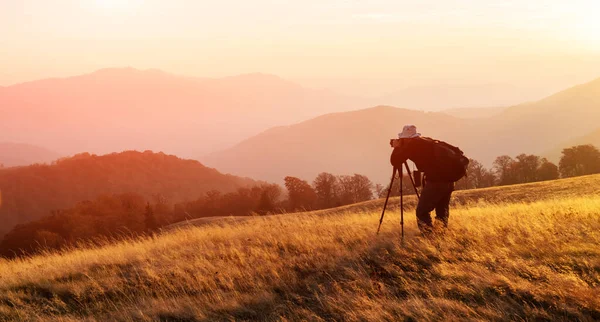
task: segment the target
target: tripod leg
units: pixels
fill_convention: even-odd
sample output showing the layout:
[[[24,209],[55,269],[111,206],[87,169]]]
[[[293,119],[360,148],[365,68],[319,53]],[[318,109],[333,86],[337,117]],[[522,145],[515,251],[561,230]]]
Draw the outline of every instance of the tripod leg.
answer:
[[[394,180],[397,170],[398,169],[394,167],[393,169],[393,173],[391,178],[390,185],[388,190],[387,195],[383,208],[377,231],[377,233],[378,235],[383,221],[385,212],[392,188]]]
[[[399,171],[400,177],[400,204],[401,218],[400,225],[401,223],[401,228],[402,244],[404,244],[404,218],[403,199],[403,170],[401,166]]]
[[[404,164],[408,173],[410,179],[413,187],[414,189],[418,199],[420,199],[420,195],[417,189],[416,185],[409,167],[407,162],[404,163]]]

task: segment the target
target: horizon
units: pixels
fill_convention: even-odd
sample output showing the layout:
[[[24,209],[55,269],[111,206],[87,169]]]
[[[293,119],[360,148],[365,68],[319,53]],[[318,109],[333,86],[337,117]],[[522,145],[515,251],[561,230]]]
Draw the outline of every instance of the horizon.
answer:
[[[156,68],[140,68],[131,65],[127,66],[114,66],[101,68],[77,74],[33,79],[6,85],[0,85],[0,88],[8,88],[12,87],[40,81],[62,80],[109,71],[133,71],[145,73],[154,72],[163,73],[172,76],[184,78],[211,80],[222,80],[239,77],[250,76],[269,76],[293,83],[307,89],[330,91],[334,93],[356,98],[367,99],[373,99],[384,98],[394,93],[381,94],[376,96],[345,93],[344,92],[329,88],[312,87],[296,80],[286,78],[279,75],[257,71],[251,72],[214,77],[183,74]],[[359,109],[366,109],[379,106],[389,106],[404,109],[432,112],[441,112],[449,110],[466,109],[481,109],[504,108],[540,100],[576,86],[592,82],[600,79],[600,75],[580,83],[575,83],[550,91],[540,91],[535,95],[529,95],[530,99],[518,100],[510,104],[470,105],[452,106],[450,105],[439,108],[422,108],[410,106],[398,106],[392,103],[380,103],[368,105]],[[414,85],[403,88],[399,88],[396,93],[413,90],[438,90],[446,88],[450,89],[455,88],[463,88],[467,90],[473,90],[474,88],[497,87],[506,86],[516,89],[518,88],[509,84],[488,82],[486,83],[442,84]]]
[[[500,84],[516,89],[503,89],[518,100],[516,92],[531,98],[543,96],[575,84],[580,84],[600,76],[600,39],[596,36],[600,30],[595,14],[599,8],[597,2],[581,0],[565,4],[560,1],[524,3],[500,1],[464,1],[440,4],[432,0],[418,3],[379,0],[368,4],[351,1],[314,1],[279,4],[266,1],[210,3],[179,0],[167,4],[152,0],[94,0],[30,1],[7,1],[0,3],[0,33],[5,49],[0,55],[3,64],[0,76],[0,86],[40,79],[82,74],[112,66],[134,66],[139,69],[155,68],[179,75],[215,78],[257,72],[276,75],[310,88],[329,89],[346,95],[351,94],[368,97],[380,96],[416,87]]]

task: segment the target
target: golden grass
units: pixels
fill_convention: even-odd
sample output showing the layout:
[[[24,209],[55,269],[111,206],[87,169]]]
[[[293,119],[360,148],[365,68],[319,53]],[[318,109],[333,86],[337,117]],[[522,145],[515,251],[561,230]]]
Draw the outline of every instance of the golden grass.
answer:
[[[47,254],[26,259],[0,260],[0,320],[178,320],[182,321],[217,320],[413,320],[599,320],[600,316],[600,196],[597,185],[600,177],[589,177],[578,184],[573,180],[551,182],[532,187],[527,185],[457,193],[457,200],[464,194],[494,195],[491,202],[477,196],[464,201],[451,212],[451,227],[445,236],[430,240],[419,237],[413,211],[406,213],[406,242],[401,245],[398,212],[388,212],[380,236],[375,236],[380,213],[378,201],[332,211],[256,218],[241,223],[223,222],[200,227],[190,227],[155,237],[128,241],[93,249],[77,249],[61,254]],[[568,185],[574,194],[549,193]],[[503,193],[510,197],[511,202],[500,202]],[[536,196],[540,201],[529,202]]]

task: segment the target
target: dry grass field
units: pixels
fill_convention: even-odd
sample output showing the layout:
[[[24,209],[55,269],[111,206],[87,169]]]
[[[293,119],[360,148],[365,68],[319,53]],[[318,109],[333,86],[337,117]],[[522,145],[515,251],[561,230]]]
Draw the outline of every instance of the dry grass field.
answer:
[[[74,320],[171,321],[257,320],[295,321],[299,320],[380,321],[415,320],[600,320],[600,175],[580,178],[456,193],[448,233],[437,238],[425,239],[418,234],[413,211],[414,197],[407,201],[405,244],[401,244],[397,199],[393,200],[379,236],[375,235],[380,214],[381,200],[320,212],[254,218],[241,222],[217,220],[199,227],[183,226],[158,236],[121,242],[111,245],[8,261],[0,259],[0,320]]]

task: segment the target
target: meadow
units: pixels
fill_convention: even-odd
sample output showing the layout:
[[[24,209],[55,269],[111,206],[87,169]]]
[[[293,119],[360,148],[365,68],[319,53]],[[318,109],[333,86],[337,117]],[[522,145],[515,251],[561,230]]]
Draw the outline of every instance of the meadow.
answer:
[[[448,232],[435,238],[422,238],[416,227],[413,196],[406,199],[405,240],[401,242],[397,198],[392,199],[380,235],[375,235],[383,200],[376,200],[330,210],[254,218],[242,221],[211,221],[200,226],[182,225],[162,234],[123,241],[100,247],[78,248],[13,260],[0,260],[0,320],[34,320],[204,321],[225,320],[310,321],[485,320],[571,320],[592,321],[600,318],[600,175],[549,182],[455,192]]]

